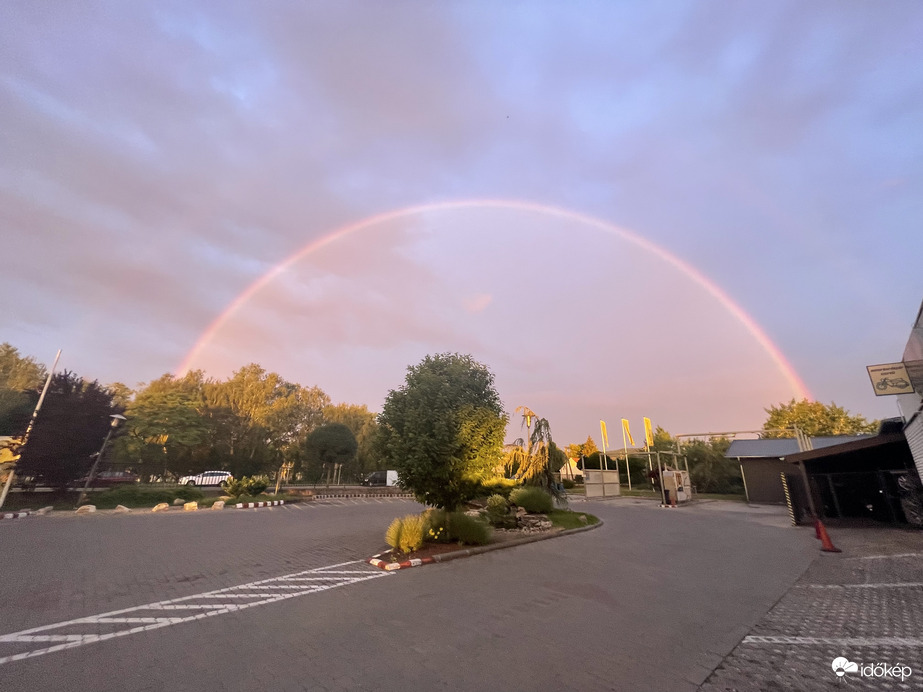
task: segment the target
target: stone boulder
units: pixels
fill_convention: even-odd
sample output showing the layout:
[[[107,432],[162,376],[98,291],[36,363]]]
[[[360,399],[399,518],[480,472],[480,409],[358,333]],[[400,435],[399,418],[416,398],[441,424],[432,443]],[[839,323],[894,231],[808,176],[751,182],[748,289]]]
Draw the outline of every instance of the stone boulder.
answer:
[[[185,500],[177,497],[173,501],[173,506],[180,506],[185,504]]]
[[[117,505],[117,506],[114,510],[115,513],[128,513],[131,511],[128,507],[121,505]]]
[[[170,505],[166,503],[160,503],[153,507],[152,512],[160,512],[169,510]]]
[[[225,505],[225,501],[223,500],[218,500],[213,504],[211,509],[214,510],[220,510],[224,509]]]
[[[190,501],[192,502],[187,502],[183,504],[184,511],[197,511],[198,507],[197,501]]]
[[[96,512],[96,506],[91,504],[83,505],[76,509],[76,514],[87,514]]]
[[[53,511],[53,506],[46,506],[36,511],[34,514],[39,515],[45,515]]]

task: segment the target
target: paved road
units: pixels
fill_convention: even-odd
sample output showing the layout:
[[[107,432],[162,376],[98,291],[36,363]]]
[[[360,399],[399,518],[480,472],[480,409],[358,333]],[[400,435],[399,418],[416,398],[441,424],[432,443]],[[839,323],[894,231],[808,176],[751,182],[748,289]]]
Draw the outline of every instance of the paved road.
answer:
[[[393,573],[378,572],[358,561],[382,547],[382,531],[391,517],[419,508],[409,501],[345,501],[258,510],[159,515],[35,517],[0,525],[4,594],[0,616],[0,640],[0,688],[7,690],[158,690],[169,689],[380,690],[695,690],[799,577],[818,553],[813,534],[788,528],[778,511],[731,512],[710,506],[665,511],[644,501],[578,504],[606,520],[600,529],[462,560]],[[17,654],[48,651],[42,655],[12,661]]]

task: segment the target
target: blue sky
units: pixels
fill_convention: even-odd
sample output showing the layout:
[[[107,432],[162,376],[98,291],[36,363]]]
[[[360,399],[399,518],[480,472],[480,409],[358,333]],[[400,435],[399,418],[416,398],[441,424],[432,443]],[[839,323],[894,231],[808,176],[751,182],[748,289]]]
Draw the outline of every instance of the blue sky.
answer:
[[[46,362],[62,347],[63,365],[89,378],[136,384],[177,368],[215,318],[258,277],[317,238],[362,219],[415,205],[487,198],[551,205],[627,229],[698,269],[754,319],[788,359],[816,398],[874,418],[896,414],[892,400],[874,398],[864,366],[898,360],[921,301],[923,182],[923,9],[917,2],[628,3],[334,2],[192,3],[4,3],[0,12],[0,211],[6,289],[0,295],[0,338]],[[302,384],[320,384],[335,399],[379,407],[388,388],[399,386],[405,366],[431,351],[469,351],[494,369],[508,409],[524,403],[548,418],[564,443],[597,433],[599,419],[650,417],[675,433],[760,426],[764,408],[795,394],[763,349],[697,284],[657,257],[598,229],[510,209],[461,209],[409,217],[371,227],[307,256],[235,314],[193,364],[219,377],[254,360]]]

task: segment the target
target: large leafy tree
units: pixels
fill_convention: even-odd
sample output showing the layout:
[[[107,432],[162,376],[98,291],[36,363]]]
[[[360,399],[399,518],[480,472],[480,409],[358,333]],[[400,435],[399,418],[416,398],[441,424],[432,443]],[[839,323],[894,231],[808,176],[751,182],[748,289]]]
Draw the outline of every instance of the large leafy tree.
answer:
[[[337,464],[343,464],[346,468],[343,477],[353,477],[358,473],[355,465],[358,443],[350,428],[340,423],[330,423],[317,428],[308,435],[305,441],[304,448],[303,471],[307,472],[308,476],[316,479]]]
[[[807,436],[823,436],[850,435],[877,432],[879,421],[868,421],[864,416],[851,414],[845,409],[833,403],[829,405],[806,399],[799,401],[793,399],[789,402],[765,409],[768,416],[763,428],[766,432],[763,437],[790,437],[792,434],[786,430],[796,426]]]
[[[587,457],[599,451],[597,446],[591,436],[588,436],[585,442],[581,444],[570,444],[565,447],[565,452],[569,458],[578,459],[582,457]]]
[[[250,364],[235,372],[231,378],[222,382],[207,382],[204,388],[206,411],[212,422],[213,434],[210,451],[236,476],[251,475],[275,468],[285,461],[293,461],[308,434],[323,421],[323,409],[329,402],[329,397],[317,387],[307,388],[286,381],[277,374],[267,372],[257,364]]]
[[[17,472],[23,475],[39,476],[52,485],[63,486],[86,473],[92,464],[92,457],[99,450],[111,423],[110,415],[122,412],[113,403],[111,393],[97,382],[88,382],[71,372],[66,371],[53,377],[40,415],[37,419],[27,444],[22,449]]]
[[[326,406],[323,411],[324,421],[328,423],[340,423],[348,427],[354,436],[358,445],[356,459],[358,473],[369,470],[379,468],[374,446],[375,435],[378,427],[376,414],[368,410],[367,405],[360,405],[342,403]]]
[[[18,436],[24,433],[36,403],[46,375],[45,367],[35,362],[33,358],[21,356],[18,350],[8,343],[2,343],[0,347],[0,435]]]
[[[376,445],[384,465],[397,470],[401,484],[413,492],[418,501],[435,507],[453,510],[476,494],[479,481],[493,472],[502,462],[502,448],[507,419],[490,370],[469,355],[443,353],[426,356],[419,364],[409,367],[403,386],[389,392],[380,415]]]
[[[180,378],[167,374],[151,382],[140,391],[126,409],[125,433],[116,443],[114,451],[123,459],[133,463],[149,475],[179,475],[192,471],[204,471],[203,448],[209,440],[211,429],[208,418],[204,414],[203,384],[205,375],[200,371],[193,371]]]

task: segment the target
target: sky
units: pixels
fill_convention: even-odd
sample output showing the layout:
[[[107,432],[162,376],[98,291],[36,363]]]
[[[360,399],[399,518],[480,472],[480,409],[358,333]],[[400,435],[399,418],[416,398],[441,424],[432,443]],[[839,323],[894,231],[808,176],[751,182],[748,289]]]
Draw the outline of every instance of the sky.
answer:
[[[363,403],[378,412],[389,390],[401,386],[407,367],[430,353],[468,352],[491,369],[508,412],[523,404],[549,420],[555,439],[564,444],[599,436],[599,420],[607,420],[612,446],[621,445],[618,420],[627,417],[637,439],[644,415],[676,435],[760,428],[769,406],[805,396],[873,418],[898,415],[893,397],[875,397],[865,366],[899,361],[923,296],[923,33],[923,5],[916,2],[409,2],[47,2],[10,0],[0,6],[0,338],[49,366],[60,347],[62,367],[103,383],[137,384],[195,367],[218,379],[253,361],[293,382],[320,386],[335,402]]]

